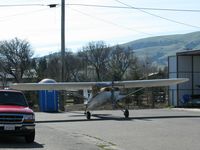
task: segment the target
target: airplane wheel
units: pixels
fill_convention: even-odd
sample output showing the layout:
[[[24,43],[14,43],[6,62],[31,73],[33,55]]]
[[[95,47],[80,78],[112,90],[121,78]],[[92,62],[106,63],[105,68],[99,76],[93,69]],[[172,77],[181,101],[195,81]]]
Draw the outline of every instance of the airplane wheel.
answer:
[[[91,114],[88,110],[86,113],[86,116],[89,121],[91,118]]]
[[[124,114],[125,118],[129,118],[129,112],[127,108],[124,112]]]

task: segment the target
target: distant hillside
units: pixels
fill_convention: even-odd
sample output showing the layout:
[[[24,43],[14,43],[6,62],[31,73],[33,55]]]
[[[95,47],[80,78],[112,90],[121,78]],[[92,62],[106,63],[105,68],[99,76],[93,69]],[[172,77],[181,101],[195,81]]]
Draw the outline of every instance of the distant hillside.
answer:
[[[175,55],[177,51],[178,52],[182,51],[191,50],[200,49],[200,32],[192,32],[194,33],[182,34],[172,35],[164,36],[152,37],[138,40],[126,43],[125,44],[121,44],[121,46],[126,47],[124,48],[130,47],[138,56],[143,57],[146,55],[148,55],[152,57],[155,63],[160,64],[158,65],[163,65],[167,64],[167,57],[173,55]]]

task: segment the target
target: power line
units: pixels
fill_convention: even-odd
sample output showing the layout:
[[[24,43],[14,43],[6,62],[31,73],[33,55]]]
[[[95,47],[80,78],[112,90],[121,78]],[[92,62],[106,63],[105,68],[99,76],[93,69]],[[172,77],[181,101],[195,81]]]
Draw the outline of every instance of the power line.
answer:
[[[118,24],[114,23],[110,21],[108,21],[104,19],[97,17],[95,17],[89,14],[83,12],[76,9],[70,8],[73,10],[77,12],[82,14],[83,15],[90,16],[88,17],[94,18],[103,22],[114,25],[115,26],[126,29],[127,30],[129,30],[144,34],[148,35],[152,35],[152,34],[136,30],[128,27],[122,26]],[[50,4],[46,5],[42,4],[21,4],[19,5],[0,5],[0,7],[9,7],[9,6],[13,7],[18,6],[47,6],[51,7],[52,6],[54,7],[61,4]],[[42,9],[40,10],[32,11],[30,12],[20,13],[13,15],[6,16],[4,17],[0,17],[3,18],[13,17],[17,16],[22,15],[29,13],[32,13],[42,11],[47,9]],[[1,19],[0,22],[4,20],[7,20],[5,19]],[[96,6],[100,7],[102,6],[98,5]],[[65,4],[67,5],[71,5],[71,4]],[[73,5],[75,4],[72,4],[72,6]],[[90,5],[93,6],[95,5]]]
[[[81,14],[92,18],[106,23],[119,27],[124,29],[133,31],[139,33],[141,33],[147,35],[151,35],[152,37],[153,34],[148,33],[140,31],[127,27],[120,25],[110,21],[97,17],[93,16],[89,14],[78,10],[73,8],[70,8],[73,10]]]
[[[157,15],[146,11],[135,7],[131,5],[124,3],[119,0],[115,0],[115,1],[128,7],[136,9],[142,12],[155,17],[165,20],[175,23],[187,26],[200,29],[200,27],[198,26],[196,26],[189,24],[181,22],[175,20],[160,16],[161,15]]]
[[[39,4],[15,4],[11,5],[0,5],[0,7],[18,7],[31,6],[47,6],[49,5]]]
[[[145,11],[146,10],[151,10],[168,11],[176,11],[193,12],[200,12],[200,10],[188,9],[175,9],[167,8],[165,9],[161,8],[157,8],[139,7],[135,7],[133,6],[120,1],[121,0],[114,0],[117,2],[124,5],[125,6],[119,6],[103,5],[85,4],[78,3],[76,4],[71,4],[69,3],[64,5],[77,6],[94,7],[114,8],[123,9],[135,9],[142,12],[155,17],[169,21],[175,23],[199,29],[200,27],[198,26],[193,25],[181,22],[168,18]],[[45,6],[54,7],[61,4],[16,4],[12,5],[0,5],[0,7],[10,7],[33,6]],[[121,26],[119,25],[114,23],[103,19],[97,18],[100,20],[112,24],[116,26]],[[141,32],[140,33],[151,35],[148,33],[142,32],[134,30],[137,32]],[[129,30],[133,30],[133,29],[125,27],[122,27]],[[86,15],[86,14],[87,13],[80,12],[80,11],[78,12]],[[92,17],[91,15],[87,14],[87,15],[88,16]],[[23,15],[21,14],[17,14],[19,15]],[[17,15],[13,15],[13,16],[17,16]],[[77,9],[76,11],[78,11]]]
[[[96,7],[111,8],[126,9],[134,9],[149,10],[164,11],[171,11],[186,12],[200,12],[200,10],[198,9],[179,9],[173,8],[175,9],[171,8],[158,8],[142,7],[135,7],[125,6],[121,6],[105,5],[98,5],[90,4],[74,3],[69,3],[64,5],[75,6],[79,6],[92,7]],[[50,6],[48,7],[59,5],[61,4],[15,4],[13,5],[0,5],[0,7],[16,7],[31,6]]]
[[[125,9],[136,9],[149,10],[164,11],[172,11],[187,12],[200,12],[200,10],[196,9],[180,9],[164,8],[156,8],[140,7],[134,7],[124,6],[120,6],[104,5],[99,5],[87,4],[75,3],[77,4],[70,3],[65,5],[73,6],[77,6],[92,7],[98,7],[102,8],[100,7],[106,8],[110,8]]]
[[[42,11],[46,11],[48,9],[44,8],[46,9],[40,9],[32,11],[20,13],[15,14],[2,17],[0,17],[0,22],[7,20],[8,20],[9,17],[13,17],[25,15],[33,13],[37,13]],[[5,19],[4,20],[4,18],[5,18]]]

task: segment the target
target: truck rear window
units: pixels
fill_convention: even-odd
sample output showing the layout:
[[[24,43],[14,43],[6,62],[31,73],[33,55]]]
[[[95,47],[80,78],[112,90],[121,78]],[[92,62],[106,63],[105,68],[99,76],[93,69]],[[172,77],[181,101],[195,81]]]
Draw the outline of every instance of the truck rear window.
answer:
[[[15,105],[24,106],[28,106],[24,96],[22,93],[14,92],[0,92],[0,105]]]

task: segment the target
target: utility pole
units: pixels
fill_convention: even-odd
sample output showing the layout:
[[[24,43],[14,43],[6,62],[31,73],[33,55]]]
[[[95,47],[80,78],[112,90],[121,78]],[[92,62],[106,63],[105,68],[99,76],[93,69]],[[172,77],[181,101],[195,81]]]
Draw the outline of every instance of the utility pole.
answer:
[[[65,0],[60,0],[62,1],[61,4],[61,82],[64,82],[65,78],[64,75],[65,77]]]
[[[65,0],[61,0],[61,82],[64,82],[65,80]],[[64,103],[65,105],[65,100],[64,91],[61,91],[60,107],[60,108],[63,112],[65,110]]]
[[[60,82],[64,82],[65,80],[65,0],[61,0],[61,67],[60,78]],[[60,101],[60,110],[64,111],[65,110],[64,105],[64,91],[61,91],[60,96],[61,94]],[[56,7],[59,4],[50,4],[49,7],[52,8]]]

